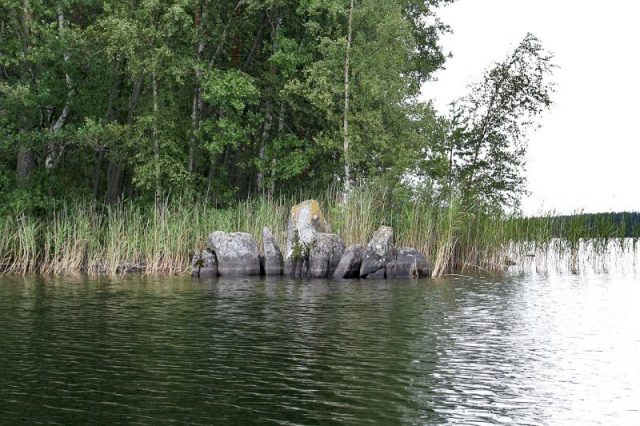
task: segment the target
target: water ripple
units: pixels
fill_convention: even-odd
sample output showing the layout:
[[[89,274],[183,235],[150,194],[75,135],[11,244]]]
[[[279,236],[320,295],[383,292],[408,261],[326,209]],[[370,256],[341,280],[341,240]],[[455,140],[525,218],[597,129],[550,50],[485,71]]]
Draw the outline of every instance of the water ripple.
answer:
[[[640,424],[640,363],[640,314],[635,305],[640,293],[634,276],[601,276],[585,277],[452,278],[448,280],[411,282],[308,282],[258,279],[195,281],[188,279],[148,279],[144,278],[52,280],[0,279],[0,423],[240,424],[252,423],[291,424]]]

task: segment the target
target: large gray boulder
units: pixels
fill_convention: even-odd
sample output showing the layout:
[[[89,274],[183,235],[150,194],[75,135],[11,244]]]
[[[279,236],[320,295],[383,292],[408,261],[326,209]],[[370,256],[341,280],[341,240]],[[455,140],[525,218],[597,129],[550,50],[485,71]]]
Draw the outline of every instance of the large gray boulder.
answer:
[[[386,265],[387,278],[417,278],[430,277],[432,273],[432,266],[422,254],[413,248],[402,248],[397,250],[397,258]]]
[[[317,233],[309,251],[309,276],[312,278],[326,278],[332,276],[341,259],[345,249],[345,245],[341,238],[335,234],[321,233]]]
[[[333,279],[341,279],[358,278],[359,276],[364,249],[362,245],[353,245],[346,248],[337,267],[332,276]]]
[[[275,238],[274,237],[267,227],[264,227],[262,232],[263,242],[263,249],[262,253],[264,274],[267,276],[273,276],[282,275],[283,271],[283,256]]]
[[[330,226],[326,221],[318,203],[316,200],[308,200],[292,207],[288,221],[287,228],[287,237],[285,249],[285,258],[284,275],[298,277],[306,275],[309,265],[309,257],[312,244],[314,242],[317,233],[330,233]]]
[[[218,263],[218,272],[220,276],[243,276],[260,275],[260,262],[259,253],[256,242],[252,235],[245,233],[226,233],[221,231],[217,231],[209,235],[208,241],[210,249],[215,253]]]
[[[216,258],[214,254],[209,250],[206,249],[195,253],[192,262],[192,277],[216,277],[218,274],[218,267]]]
[[[360,278],[384,278],[384,271],[381,273],[380,271],[385,269],[387,263],[396,259],[396,254],[393,242],[394,235],[391,227],[382,226],[374,233],[372,238],[368,244],[364,253],[360,269]]]

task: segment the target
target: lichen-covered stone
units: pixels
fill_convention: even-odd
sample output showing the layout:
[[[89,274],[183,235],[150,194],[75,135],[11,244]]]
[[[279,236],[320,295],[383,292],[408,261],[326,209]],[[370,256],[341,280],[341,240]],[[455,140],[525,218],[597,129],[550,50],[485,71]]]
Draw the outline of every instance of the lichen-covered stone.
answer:
[[[313,242],[317,233],[330,233],[330,226],[326,221],[318,203],[316,200],[308,200],[292,207],[288,221],[287,230],[287,237],[285,249],[285,259],[284,274],[288,276],[304,276],[307,269],[310,250]]]
[[[337,267],[332,276],[333,279],[341,279],[358,278],[360,270],[364,249],[362,245],[353,245],[346,248]]]
[[[263,249],[262,253],[264,274],[268,276],[273,276],[282,275],[283,271],[283,256],[275,238],[274,237],[267,227],[264,227],[262,232],[263,240]]]
[[[387,274],[387,278],[417,278],[430,277],[432,273],[432,266],[420,252],[413,248],[402,248],[397,250],[397,258],[387,264],[386,268]]]
[[[209,235],[208,241],[210,249],[215,253],[218,263],[218,272],[220,276],[245,276],[260,275],[260,262],[259,253],[256,242],[252,235],[245,233],[226,233],[221,231],[217,231]]]
[[[382,225],[374,234],[367,246],[363,256],[360,271],[360,277],[365,278],[374,278],[368,276],[386,268],[387,263],[396,259],[396,254],[393,242],[393,229]],[[379,279],[380,272],[374,276]]]
[[[192,262],[192,277],[216,277],[218,273],[217,261],[215,255],[210,251],[206,249],[195,253]]]
[[[331,277],[339,263],[345,249],[345,245],[341,238],[335,234],[321,233],[317,233],[309,251],[309,276],[312,278],[324,278]]]

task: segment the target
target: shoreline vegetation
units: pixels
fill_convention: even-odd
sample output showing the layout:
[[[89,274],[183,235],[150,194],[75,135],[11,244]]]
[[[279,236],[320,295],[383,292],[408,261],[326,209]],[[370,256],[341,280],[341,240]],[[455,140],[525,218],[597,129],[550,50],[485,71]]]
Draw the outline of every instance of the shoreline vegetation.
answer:
[[[268,226],[280,245],[284,245],[289,208],[305,197],[290,197],[272,198],[264,196],[221,207],[176,198],[151,205],[126,202],[115,205],[104,205],[91,201],[66,202],[38,216],[17,212],[0,216],[0,266],[2,274],[23,275],[36,273],[46,275],[62,275],[82,273],[112,275],[133,272],[151,275],[188,273],[192,254],[205,247],[207,234],[216,230],[250,232],[260,244],[262,226]],[[346,202],[343,193],[330,189],[318,199],[334,232],[340,235],[347,244],[365,244],[380,224],[394,227],[396,246],[415,247],[433,263],[435,277],[453,273],[500,273],[537,255],[553,254],[558,259],[567,258],[572,271],[577,268],[579,253],[588,249],[594,259],[615,247],[620,250],[636,251],[640,237],[640,213],[559,216],[549,215],[530,218],[473,208],[461,208],[462,204],[454,200],[447,205],[429,200],[401,198],[377,187],[363,187],[352,190]]]
[[[329,222],[347,244],[365,244],[379,225],[393,226],[397,246],[414,247],[432,261],[435,276],[472,270],[496,272],[534,251],[558,244],[560,250],[579,252],[580,238],[595,238],[598,247],[628,234],[613,219],[557,218],[524,219],[509,214],[526,192],[527,135],[538,127],[553,104],[555,59],[534,34],[527,33],[509,53],[478,72],[465,94],[451,101],[449,112],[439,111],[429,99],[427,82],[443,69],[448,57],[440,38],[452,29],[438,16],[454,0],[285,0],[272,3],[258,0],[206,0],[190,2],[11,2],[0,5],[0,270],[4,274],[114,274],[128,272],[179,274],[187,271],[192,252],[202,249],[211,231],[249,231],[260,243],[262,226],[267,226],[283,245],[285,223],[290,207],[307,198],[317,198]]]

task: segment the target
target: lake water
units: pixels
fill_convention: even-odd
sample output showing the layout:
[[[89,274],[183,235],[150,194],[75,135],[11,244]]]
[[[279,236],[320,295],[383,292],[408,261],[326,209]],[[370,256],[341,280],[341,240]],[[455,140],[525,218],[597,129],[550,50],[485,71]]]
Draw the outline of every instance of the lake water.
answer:
[[[474,278],[456,277],[440,280],[374,282],[347,281],[343,282],[249,279],[197,281],[189,278],[49,279],[0,278],[0,423],[244,424],[257,422],[279,424],[475,424],[640,425],[640,284],[636,273],[620,274],[556,274]]]

